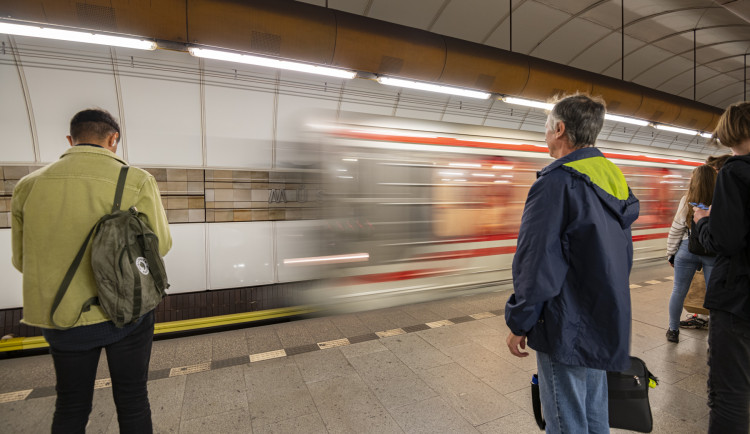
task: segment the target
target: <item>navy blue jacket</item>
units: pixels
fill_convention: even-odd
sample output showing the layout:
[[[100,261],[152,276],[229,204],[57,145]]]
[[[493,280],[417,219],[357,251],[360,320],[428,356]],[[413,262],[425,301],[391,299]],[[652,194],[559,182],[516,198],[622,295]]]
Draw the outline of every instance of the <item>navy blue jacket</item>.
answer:
[[[589,147],[577,150],[553,162],[538,173],[538,180],[531,186],[525,206],[513,266],[514,293],[507,302],[505,312],[507,325],[515,335],[527,335],[529,347],[547,353],[555,361],[569,365],[608,370],[628,369],[631,320],[629,277],[633,257],[631,225],[639,215],[639,202],[627,185],[621,171],[596,148]]]

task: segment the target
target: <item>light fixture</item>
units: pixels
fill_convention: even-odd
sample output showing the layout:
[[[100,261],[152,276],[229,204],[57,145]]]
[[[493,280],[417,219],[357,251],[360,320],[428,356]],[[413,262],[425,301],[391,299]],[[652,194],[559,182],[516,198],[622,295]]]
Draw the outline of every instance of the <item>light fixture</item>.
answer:
[[[448,94],[468,97],[482,99],[488,99],[491,95],[490,93],[460,88],[413,81],[388,77],[378,77],[377,81],[382,84],[399,87],[416,89],[421,90]]]
[[[38,25],[18,24],[6,22],[0,22],[0,33],[23,36],[43,38],[76,42],[89,43],[145,50],[154,50],[157,46],[155,42],[143,39],[136,38],[93,33],[85,31],[62,30],[58,28],[42,27]]]
[[[702,137],[709,139],[713,137],[713,135],[714,134],[710,133],[701,132],[700,135]]]
[[[698,133],[697,131],[693,130],[686,129],[659,124],[656,124],[655,127],[657,129],[678,133],[690,135],[697,135]]]
[[[628,123],[641,126],[648,126],[649,122],[644,120],[627,117],[606,113],[604,118],[607,120],[624,123]]]
[[[540,102],[542,101],[536,101],[513,97],[503,97],[502,100],[507,103],[526,106],[531,107],[538,108],[546,110],[552,110],[555,104]]]
[[[352,71],[315,65],[290,61],[237,53],[194,47],[189,47],[188,50],[191,55],[204,58],[248,64],[274,68],[329,76],[347,79],[351,79],[356,76],[356,72]]]

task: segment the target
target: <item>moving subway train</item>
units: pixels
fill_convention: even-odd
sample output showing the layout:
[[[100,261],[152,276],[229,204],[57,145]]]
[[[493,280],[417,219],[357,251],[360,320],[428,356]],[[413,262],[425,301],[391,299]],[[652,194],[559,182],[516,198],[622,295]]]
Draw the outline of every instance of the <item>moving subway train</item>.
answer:
[[[168,333],[301,314],[311,309],[340,311],[365,310],[475,292],[508,289],[511,284],[511,265],[525,199],[538,170],[551,162],[543,133],[342,112],[333,115],[317,111],[317,117],[306,120],[294,140],[277,143],[275,171],[192,169],[166,169],[167,177],[186,171],[188,188],[197,179],[198,191],[186,197],[179,182],[162,182],[162,197],[169,205],[196,200],[205,208],[205,221],[170,222],[175,247],[165,259],[171,284],[168,299],[157,308],[157,333]],[[680,198],[685,192],[692,169],[702,163],[706,155],[600,140],[597,145],[621,168],[641,205],[640,217],[633,226],[635,266],[664,258],[667,233]],[[5,301],[6,335],[37,336],[37,331],[17,327],[20,313],[20,297]],[[20,294],[20,276],[13,270],[7,284],[18,289],[5,294]],[[220,221],[221,208],[235,206],[234,214]],[[283,221],[273,216],[277,209],[285,210]],[[264,221],[254,221],[256,215],[267,216]],[[535,119],[541,131],[544,119]],[[250,205],[250,211],[236,209]]]
[[[466,292],[503,288],[511,283],[511,265],[526,195],[539,170],[551,162],[542,134],[519,132],[492,129],[493,136],[477,135],[488,132],[460,127],[446,132],[446,124],[422,125],[422,129],[414,129],[416,123],[372,118],[343,121],[307,123],[317,134],[315,151],[326,178],[321,196],[326,214],[321,230],[314,233],[315,245],[323,249],[312,257],[285,259],[285,264],[313,268],[323,280],[305,294],[305,302],[325,305],[338,310],[367,309],[455,295]],[[680,198],[685,193],[692,169],[702,163],[703,156],[684,154],[654,154],[654,147],[645,152],[613,143],[600,143],[599,148],[620,167],[641,205],[640,217],[633,226],[634,256],[636,265],[663,258],[667,233]]]

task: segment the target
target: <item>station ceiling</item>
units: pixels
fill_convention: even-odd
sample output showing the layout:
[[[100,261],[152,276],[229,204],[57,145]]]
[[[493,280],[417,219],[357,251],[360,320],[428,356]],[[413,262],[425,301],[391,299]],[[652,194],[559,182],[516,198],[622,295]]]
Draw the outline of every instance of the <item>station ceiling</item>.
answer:
[[[301,2],[339,10],[511,51],[628,81],[721,108],[744,99],[747,91],[745,83],[746,56],[750,48],[750,0],[327,0],[296,0]]]

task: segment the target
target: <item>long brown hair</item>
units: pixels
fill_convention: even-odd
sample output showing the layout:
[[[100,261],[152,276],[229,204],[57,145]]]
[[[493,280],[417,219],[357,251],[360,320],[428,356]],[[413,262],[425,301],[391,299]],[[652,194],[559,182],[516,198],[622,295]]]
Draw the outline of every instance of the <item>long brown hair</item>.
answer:
[[[713,168],[707,165],[701,165],[693,170],[687,194],[686,206],[688,207],[687,215],[685,224],[689,227],[694,214],[693,207],[689,205],[689,202],[702,203],[707,206],[711,205],[716,181],[717,173]]]

